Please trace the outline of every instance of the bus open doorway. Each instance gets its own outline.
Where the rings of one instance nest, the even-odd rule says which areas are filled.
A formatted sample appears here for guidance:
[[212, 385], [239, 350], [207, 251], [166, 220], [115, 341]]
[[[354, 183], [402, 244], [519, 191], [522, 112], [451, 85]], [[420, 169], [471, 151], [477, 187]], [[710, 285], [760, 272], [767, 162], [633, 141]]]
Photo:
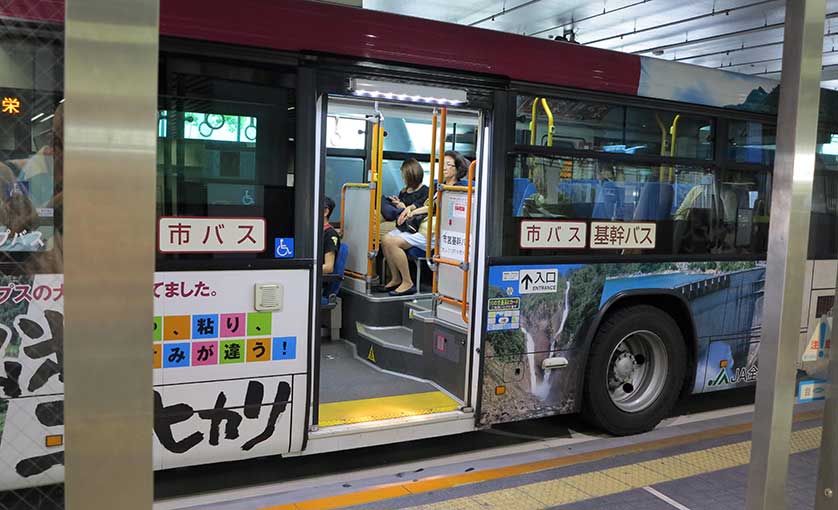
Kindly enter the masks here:
[[[473, 251], [476, 163], [480, 117], [475, 111], [353, 98], [329, 97], [326, 118], [326, 135], [321, 148], [325, 152], [324, 195], [336, 205], [329, 222], [340, 235], [341, 283], [338, 291], [324, 297], [324, 327], [319, 342], [319, 381], [316, 426], [322, 428], [456, 412], [467, 406], [468, 373], [470, 368], [469, 299], [473, 271], [469, 271]], [[397, 267], [385, 255], [406, 258], [413, 289], [404, 292], [389, 283], [400, 280]], [[403, 252], [390, 252], [394, 238], [404, 239]], [[417, 212], [410, 227], [402, 212]], [[332, 277], [324, 275], [326, 286]]]

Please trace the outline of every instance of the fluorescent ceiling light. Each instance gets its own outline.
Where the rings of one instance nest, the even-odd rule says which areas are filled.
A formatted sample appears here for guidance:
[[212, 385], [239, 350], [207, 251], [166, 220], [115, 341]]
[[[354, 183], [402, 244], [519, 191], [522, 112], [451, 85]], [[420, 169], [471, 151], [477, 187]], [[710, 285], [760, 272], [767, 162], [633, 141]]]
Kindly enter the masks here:
[[350, 89], [354, 95], [382, 99], [455, 106], [466, 103], [467, 95], [465, 90], [412, 84], [352, 78], [350, 82]]

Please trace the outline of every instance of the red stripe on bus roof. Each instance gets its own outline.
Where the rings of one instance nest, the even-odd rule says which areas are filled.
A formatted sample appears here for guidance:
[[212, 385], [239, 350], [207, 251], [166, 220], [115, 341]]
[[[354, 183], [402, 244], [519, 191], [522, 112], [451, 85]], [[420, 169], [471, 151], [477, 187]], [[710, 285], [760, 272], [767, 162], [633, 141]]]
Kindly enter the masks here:
[[308, 51], [498, 75], [520, 80], [636, 95], [640, 76], [640, 60], [638, 56], [564, 43], [369, 10], [297, 0], [242, 0], [232, 3], [227, 0], [163, 0], [162, 5], [161, 34], [294, 51]]
[[[298, 0], [161, 0], [161, 31], [164, 35], [289, 51], [316, 52], [503, 76], [518, 80], [611, 92], [636, 95], [640, 76], [640, 60], [638, 56], [542, 39], [356, 8]], [[64, 19], [64, 0], [7, 0], [0, 8], [1, 17], [62, 23]]]

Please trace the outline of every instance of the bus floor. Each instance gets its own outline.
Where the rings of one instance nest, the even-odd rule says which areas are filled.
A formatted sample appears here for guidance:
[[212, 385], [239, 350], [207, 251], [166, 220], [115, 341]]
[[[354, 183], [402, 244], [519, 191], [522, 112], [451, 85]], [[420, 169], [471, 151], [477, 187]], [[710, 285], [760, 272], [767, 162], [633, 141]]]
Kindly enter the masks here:
[[[753, 391], [736, 390], [715, 394], [714, 399], [696, 395], [674, 415], [648, 434], [618, 438], [602, 435], [586, 428], [573, 417], [550, 418], [527, 421], [469, 434], [330, 454], [318, 461], [317, 457], [288, 459], [303, 464], [283, 481], [155, 502], [154, 510], [241, 510], [328, 509], [491, 510], [587, 509], [592, 510], [715, 510], [719, 508], [743, 508], [750, 449]], [[807, 510], [813, 507], [823, 405], [815, 403], [796, 406], [787, 491], [787, 508]], [[466, 447], [475, 437], [483, 437], [483, 448]], [[731, 407], [713, 407], [713, 402], [726, 401]]]
[[339, 340], [321, 343], [320, 361], [319, 402], [318, 423], [320, 427], [334, 426], [450, 411], [458, 408], [461, 404], [431, 382], [416, 378], [379, 369], [370, 362], [359, 358], [353, 344]]

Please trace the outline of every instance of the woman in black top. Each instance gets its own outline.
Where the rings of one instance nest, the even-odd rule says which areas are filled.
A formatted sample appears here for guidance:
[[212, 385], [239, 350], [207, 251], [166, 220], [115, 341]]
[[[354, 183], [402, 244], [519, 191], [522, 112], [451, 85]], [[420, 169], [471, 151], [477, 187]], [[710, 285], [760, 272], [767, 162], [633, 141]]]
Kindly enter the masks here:
[[[400, 192], [398, 196], [387, 197], [387, 201], [382, 204], [382, 215], [390, 221], [397, 220], [404, 211], [423, 206], [429, 195], [429, 187], [423, 184], [424, 176], [424, 170], [418, 161], [414, 159], [409, 159], [404, 161], [401, 167], [402, 176], [406, 186]], [[407, 230], [401, 230], [406, 227], [400, 225], [382, 239], [382, 246], [391, 274], [390, 282], [383, 286], [379, 286], [376, 290], [382, 292], [390, 292], [397, 288], [402, 282], [401, 272], [391, 257], [387, 257], [392, 236], [414, 236], [418, 235]]]
[[409, 159], [404, 161], [401, 167], [402, 178], [406, 185], [397, 196], [392, 196], [386, 197], [382, 204], [382, 214], [385, 220], [390, 221], [395, 221], [406, 207], [417, 204], [417, 207], [426, 201], [429, 193], [429, 188], [421, 182], [424, 180], [424, 171], [419, 162], [414, 159]]

